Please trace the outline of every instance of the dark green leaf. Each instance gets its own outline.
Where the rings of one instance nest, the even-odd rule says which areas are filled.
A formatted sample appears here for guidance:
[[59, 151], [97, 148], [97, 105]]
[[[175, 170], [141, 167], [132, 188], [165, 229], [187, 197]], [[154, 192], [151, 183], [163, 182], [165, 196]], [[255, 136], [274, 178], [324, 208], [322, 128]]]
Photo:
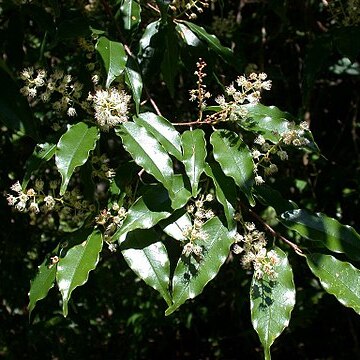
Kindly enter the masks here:
[[178, 209], [184, 206], [192, 196], [191, 194], [189, 181], [187, 177], [185, 175], [177, 174], [173, 176], [173, 180], [171, 192], [169, 192], [169, 195], [171, 199], [172, 204], [171, 205], [173, 209]]
[[128, 209], [128, 213], [122, 225], [113, 237], [114, 241], [119, 240], [120, 243], [125, 240], [122, 235], [137, 229], [147, 229], [151, 228], [161, 220], [171, 216], [171, 211], [170, 202], [167, 191], [162, 186], [159, 185], [155, 186], [151, 186], [149, 190], [141, 197]]
[[288, 228], [297, 232], [306, 239], [320, 242], [330, 250], [339, 253], [344, 253], [351, 259], [359, 261], [360, 259], [360, 235], [351, 227], [347, 225], [343, 225], [335, 219], [326, 216], [320, 213], [313, 214], [303, 209], [294, 209], [296, 210], [287, 211], [281, 215], [280, 221]]
[[176, 29], [178, 32], [180, 36], [187, 45], [196, 47], [200, 45], [202, 43], [201, 42], [197, 36], [187, 27], [184, 25], [180, 23], [176, 25]]
[[172, 155], [176, 158], [181, 161], [182, 159], [182, 155], [181, 140], [179, 132], [175, 128], [168, 120], [163, 117], [150, 112], [145, 112], [147, 113], [142, 113], [133, 119], [136, 123], [144, 127], [155, 137], [168, 153]]
[[201, 259], [196, 259], [192, 256], [186, 257], [182, 255], [176, 267], [173, 279], [173, 305], [168, 308], [165, 314], [169, 315], [177, 309], [188, 299], [192, 299], [201, 293], [208, 282], [212, 280], [217, 274], [221, 266], [225, 261], [229, 253], [229, 250], [233, 240], [226, 229], [218, 218], [212, 218], [203, 225], [202, 229], [208, 236], [206, 240], [197, 240], [195, 243], [203, 248], [203, 254]]
[[206, 165], [205, 170], [206, 175], [210, 177], [213, 181], [215, 187], [216, 195], [217, 200], [223, 205], [225, 216], [226, 217], [228, 230], [231, 232], [236, 230], [236, 220], [235, 222], [234, 217], [236, 210], [236, 187], [234, 181], [229, 177], [225, 176], [218, 163], [212, 163]]
[[270, 359], [270, 348], [275, 340], [289, 324], [292, 310], [295, 304], [295, 294], [296, 294], [292, 270], [285, 253], [279, 248], [273, 249], [280, 261], [274, 268], [278, 276], [276, 280], [272, 280], [265, 274], [262, 279], [257, 279], [253, 276], [250, 295], [251, 315], [252, 323], [254, 328], [258, 334], [264, 349], [265, 360]]
[[184, 152], [182, 161], [185, 167], [186, 173], [190, 180], [192, 191], [192, 196], [196, 197], [198, 193], [198, 186], [201, 174], [203, 173], [205, 167], [206, 149], [205, 133], [200, 129], [193, 130], [187, 130], [181, 135], [182, 141], [183, 152]]
[[230, 61], [231, 61], [233, 57], [233, 53], [231, 49], [223, 46], [220, 42], [218, 38], [214, 35], [207, 33], [205, 29], [202, 27], [187, 21], [183, 21], [184, 24], [194, 33], [201, 39], [206, 42], [211, 49], [215, 51], [218, 55], [222, 56], [225, 60]]
[[127, 57], [123, 44], [118, 42], [111, 41], [105, 37], [100, 37], [97, 43], [96, 48], [100, 55], [103, 61], [106, 73], [106, 87], [108, 88], [111, 84], [124, 70], [126, 65]]
[[246, 145], [236, 133], [228, 130], [217, 130], [213, 132], [210, 140], [214, 150], [214, 159], [220, 164], [224, 174], [233, 178], [235, 182], [246, 195], [251, 205], [256, 205], [252, 193], [252, 188], [254, 181], [254, 165], [250, 151]]
[[124, 0], [122, 5], [120, 9], [121, 11], [125, 30], [130, 30], [139, 24], [141, 20], [140, 13], [141, 15], [141, 7], [138, 1], [134, 0]]
[[134, 102], [135, 103], [136, 113], [139, 113], [140, 109], [140, 105], [142, 93], [143, 85], [142, 79], [141, 75], [137, 69], [138, 67], [135, 60], [133, 58], [129, 57], [127, 61], [127, 64], [125, 70], [125, 81], [128, 87], [131, 89]]
[[43, 263], [39, 267], [37, 274], [31, 282], [30, 290], [29, 295], [29, 303], [28, 307], [30, 315], [36, 305], [37, 301], [41, 300], [47, 296], [48, 292], [54, 285], [56, 273], [56, 265], [51, 265], [48, 259], [45, 259]]
[[135, 123], [128, 122], [123, 124], [116, 132], [121, 136], [125, 148], [131, 155], [136, 163], [162, 183], [167, 190], [171, 191], [172, 187], [172, 179], [174, 175], [171, 158], [161, 145], [159, 143], [154, 136], [143, 127]]
[[66, 254], [64, 258], [60, 258], [57, 268], [56, 278], [59, 289], [62, 295], [63, 303], [63, 315], [66, 317], [68, 313], [68, 302], [70, 299], [72, 291], [77, 287], [82, 285], [87, 282], [90, 271], [95, 269], [99, 259], [99, 255], [102, 248], [102, 235], [98, 230], [94, 230], [92, 234], [82, 244], [74, 246]]
[[320, 254], [311, 254], [307, 256], [307, 262], [312, 272], [319, 278], [322, 285], [327, 292], [335, 296], [339, 302], [345, 306], [353, 308], [360, 315], [360, 270], [356, 268], [350, 263], [340, 261], [333, 256]]
[[26, 172], [23, 179], [22, 184], [22, 188], [26, 188], [32, 174], [37, 171], [42, 163], [50, 160], [54, 155], [56, 151], [56, 144], [43, 143], [45, 144], [38, 144], [33, 153], [27, 161], [26, 164]]
[[129, 248], [121, 250], [123, 255], [130, 268], [147, 284], [158, 291], [165, 300], [169, 307], [172, 303], [169, 291], [170, 262], [167, 251], [163, 243], [159, 241], [159, 235], [153, 230], [138, 230], [128, 234], [123, 245], [127, 243], [129, 244]]
[[161, 72], [164, 80], [172, 97], [175, 95], [175, 90], [174, 85], [176, 76], [178, 72], [179, 66], [179, 47], [177, 34], [174, 26], [169, 24], [164, 30], [164, 46], [165, 46], [163, 59], [161, 65]]
[[68, 127], [67, 131], [62, 135], [57, 145], [55, 160], [58, 170], [62, 177], [62, 183], [60, 189], [60, 193], [62, 196], [65, 192], [71, 176], [73, 173], [76, 167], [83, 165], [86, 161], [89, 155], [90, 151], [94, 149], [97, 141], [100, 135], [97, 127], [88, 125], [82, 122]]

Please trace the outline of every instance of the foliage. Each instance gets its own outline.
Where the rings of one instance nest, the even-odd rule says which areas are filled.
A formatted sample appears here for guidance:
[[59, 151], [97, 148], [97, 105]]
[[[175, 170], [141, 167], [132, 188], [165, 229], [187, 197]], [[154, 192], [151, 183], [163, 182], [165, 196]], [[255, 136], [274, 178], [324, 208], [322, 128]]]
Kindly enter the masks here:
[[[337, 79], [354, 85], [359, 80], [358, 47], [350, 45], [359, 39], [358, 13], [347, 8], [341, 13], [334, 4], [305, 1], [313, 14], [320, 17], [327, 31], [306, 35], [307, 27], [291, 17], [291, 6], [286, 1], [252, 5], [241, 2], [237, 22], [233, 15], [234, 3], [202, 1], [122, 1], [61, 2], [55, 1], [6, 1], [1, 11], [2, 56], [0, 63], [2, 82], [0, 105], [2, 132], [3, 186], [8, 205], [5, 212], [18, 224], [28, 215], [31, 234], [21, 257], [30, 257], [26, 278], [32, 276], [27, 312], [35, 327], [42, 310], [41, 303], [52, 308], [57, 289], [61, 296], [63, 317], [77, 317], [82, 306], [91, 314], [91, 307], [106, 308], [109, 315], [113, 308], [102, 301], [115, 302], [114, 284], [123, 279], [139, 279], [159, 293], [146, 291], [143, 283], [128, 284], [122, 303], [124, 307], [133, 302], [145, 311], [131, 314], [125, 326], [133, 327], [139, 341], [143, 335], [139, 329], [147, 322], [160, 321], [164, 314], [180, 323], [191, 323], [190, 313], [186, 321], [186, 304], [196, 304], [204, 315], [216, 308], [203, 305], [205, 293], [229, 267], [239, 282], [228, 287], [242, 287], [235, 301], [243, 302], [245, 292], [251, 322], [261, 342], [265, 359], [271, 359], [270, 347], [290, 323], [295, 310], [316, 301], [310, 291], [302, 295], [302, 286], [316, 286], [319, 299], [326, 292], [357, 313], [360, 309], [359, 274], [359, 238], [355, 216], [345, 216], [346, 204], [326, 203], [335, 186], [328, 178], [322, 179], [318, 167], [326, 167], [321, 151], [331, 149], [335, 140], [323, 141], [318, 123], [310, 116], [316, 91]], [[289, 61], [280, 71], [276, 64], [284, 54], [273, 55], [267, 48], [283, 45], [287, 30], [291, 31], [289, 38], [304, 53], [291, 56], [304, 65], [295, 77]], [[100, 290], [95, 301], [82, 304], [77, 295], [97, 278]], [[341, 192], [353, 200], [359, 185], [354, 176], [348, 186], [342, 175]], [[351, 131], [357, 156], [356, 109], [354, 105]], [[222, 28], [216, 17], [205, 14], [228, 14], [228, 28]], [[262, 39], [249, 29], [262, 23]], [[134, 358], [147, 357], [133, 344]], [[163, 298], [167, 308], [160, 314], [159, 296]], [[61, 327], [65, 320], [56, 315], [51, 319]], [[246, 52], [242, 40], [236, 33], [248, 36]], [[143, 290], [152, 297], [151, 302], [143, 299]], [[325, 133], [328, 139], [336, 136], [336, 130]], [[325, 185], [317, 197], [317, 183]], [[23, 161], [8, 161], [14, 154]], [[115, 330], [104, 328], [110, 338]], [[16, 18], [21, 19], [19, 28], [15, 27]], [[272, 22], [282, 22], [278, 29]], [[289, 77], [280, 82], [285, 72]], [[34, 264], [42, 264], [34, 272]], [[344, 158], [338, 148], [339, 160]]]

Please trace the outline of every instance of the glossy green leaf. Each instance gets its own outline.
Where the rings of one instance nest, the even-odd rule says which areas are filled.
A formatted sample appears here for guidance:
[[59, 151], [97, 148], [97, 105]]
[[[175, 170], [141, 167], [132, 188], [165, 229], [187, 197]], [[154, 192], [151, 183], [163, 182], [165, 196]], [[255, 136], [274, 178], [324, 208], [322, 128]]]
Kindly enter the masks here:
[[62, 181], [60, 189], [60, 193], [62, 196], [65, 192], [71, 176], [76, 168], [82, 165], [87, 161], [90, 151], [94, 149], [97, 141], [100, 135], [97, 127], [88, 125], [82, 122], [76, 124], [68, 127], [67, 131], [62, 135], [57, 145], [55, 160], [58, 170], [62, 177]]
[[234, 182], [232, 178], [226, 176], [218, 163], [212, 163], [206, 165], [205, 170], [206, 175], [212, 179], [215, 187], [215, 192], [217, 200], [223, 205], [225, 215], [227, 222], [227, 227], [230, 232], [235, 231], [237, 226], [234, 217], [236, 210], [236, 204], [237, 200], [236, 195], [236, 187]]
[[178, 32], [180, 36], [187, 45], [196, 47], [200, 45], [202, 43], [201, 42], [197, 36], [187, 27], [184, 25], [180, 23], [178, 23], [176, 27], [176, 29]]
[[265, 205], [273, 207], [278, 215], [279, 215], [286, 211], [295, 209], [298, 207], [292, 200], [287, 200], [282, 196], [280, 192], [265, 184], [254, 187], [254, 194], [259, 201]]
[[335, 296], [339, 302], [345, 306], [350, 307], [360, 314], [360, 270], [356, 268], [350, 263], [340, 261], [334, 257], [329, 255], [318, 254], [314, 253], [307, 256], [307, 262], [311, 270], [319, 279], [322, 285], [327, 292]]
[[135, 60], [130, 57], [129, 56], [125, 69], [125, 81], [127, 85], [131, 90], [133, 99], [135, 104], [136, 112], [138, 114], [140, 110], [140, 105], [143, 87], [143, 83], [141, 75], [137, 69], [138, 67]]
[[63, 305], [63, 315], [66, 317], [68, 313], [68, 303], [70, 299], [72, 291], [77, 287], [82, 285], [87, 282], [90, 271], [95, 269], [99, 259], [99, 255], [102, 248], [102, 234], [97, 230], [96, 230], [81, 244], [75, 246], [68, 251], [64, 257], [60, 259], [57, 268], [56, 280], [60, 291], [62, 295]]
[[351, 226], [343, 225], [333, 218], [328, 217], [320, 213], [313, 214], [303, 209], [296, 209], [282, 213], [280, 220], [286, 227], [297, 232], [306, 239], [321, 242], [325, 247], [334, 252], [339, 253], [344, 253], [351, 259], [359, 261], [360, 259], [360, 235]]
[[190, 180], [192, 191], [192, 196], [196, 197], [198, 193], [198, 186], [201, 174], [204, 172], [205, 165], [206, 151], [206, 147], [205, 134], [203, 130], [199, 129], [193, 130], [187, 130], [182, 134], [183, 158], [182, 162], [184, 163], [186, 173]]
[[252, 188], [254, 181], [254, 163], [250, 151], [246, 145], [236, 133], [226, 130], [215, 130], [211, 136], [210, 142], [213, 146], [215, 160], [220, 164], [224, 174], [233, 178], [235, 182], [246, 195], [251, 205], [256, 205], [252, 193]]
[[166, 119], [151, 112], [145, 112], [147, 113], [142, 113], [135, 117], [134, 121], [145, 128], [153, 135], [169, 154], [173, 155], [176, 158], [181, 161], [182, 159], [182, 155], [181, 138], [179, 133], [171, 123]]
[[277, 255], [280, 261], [274, 269], [278, 275], [276, 280], [270, 280], [266, 274], [262, 279], [257, 279], [253, 276], [250, 295], [251, 317], [253, 326], [257, 333], [264, 348], [265, 360], [270, 359], [270, 348], [275, 340], [289, 324], [292, 310], [295, 304], [295, 296], [296, 294], [292, 270], [285, 253], [279, 248], [272, 249]]
[[185, 176], [180, 174], [177, 174], [173, 176], [172, 188], [170, 192], [169, 191], [169, 195], [171, 199], [171, 205], [173, 209], [178, 209], [184, 206], [192, 196], [190, 189], [189, 179]]
[[173, 295], [172, 293], [173, 305], [168, 308], [165, 314], [169, 315], [177, 309], [188, 299], [192, 299], [201, 293], [208, 282], [212, 280], [218, 273], [222, 264], [224, 263], [229, 253], [230, 247], [233, 241], [230, 235], [219, 219], [215, 217], [206, 222], [201, 229], [207, 234], [207, 240], [197, 240], [195, 243], [203, 248], [203, 254], [201, 259], [196, 259], [192, 256], [186, 257], [182, 255], [176, 267], [172, 283]]
[[162, 62], [160, 67], [162, 76], [169, 91], [173, 98], [175, 94], [174, 84], [179, 67], [179, 47], [177, 34], [175, 28], [173, 24], [169, 23], [164, 30], [164, 53]]
[[123, 44], [118, 42], [111, 41], [103, 36], [99, 38], [96, 47], [96, 49], [99, 53], [103, 61], [106, 73], [106, 87], [108, 88], [111, 84], [124, 70], [126, 65], [127, 57]]
[[225, 60], [229, 61], [233, 58], [233, 53], [231, 49], [222, 45], [219, 40], [216, 36], [208, 33], [204, 28], [193, 23], [187, 21], [183, 21], [184, 24], [194, 33], [202, 40], [206, 42], [211, 49], [215, 51], [218, 55], [222, 56]]
[[171, 158], [161, 145], [151, 133], [147, 131], [147, 129], [135, 123], [128, 122], [123, 124], [117, 131], [123, 141], [123, 145], [133, 158], [138, 165], [144, 168], [144, 170], [153, 176], [160, 182], [162, 183], [167, 190], [171, 191], [172, 187], [172, 178], [174, 175]]
[[121, 242], [125, 240], [122, 235], [137, 229], [148, 229], [154, 226], [161, 220], [170, 216], [172, 210], [170, 206], [170, 202], [167, 191], [160, 185], [151, 186], [149, 190], [141, 197], [128, 209], [128, 213], [122, 225], [118, 230], [113, 237], [114, 241], [118, 240]]
[[141, 7], [138, 1], [134, 0], [124, 0], [122, 5], [120, 8], [124, 25], [125, 30], [130, 30], [139, 24], [141, 20]]
[[282, 111], [278, 108], [274, 106], [265, 106], [259, 103], [255, 104], [251, 104], [245, 105], [248, 112], [248, 120], [245, 122], [241, 121], [239, 125], [243, 125], [247, 129], [258, 132], [263, 135], [265, 139], [273, 142], [277, 142], [280, 138], [280, 134], [281, 134], [288, 130], [289, 123], [296, 120], [291, 114]]
[[45, 259], [43, 263], [38, 267], [38, 271], [35, 277], [31, 282], [29, 294], [29, 303], [28, 308], [30, 315], [35, 307], [37, 302], [47, 296], [48, 292], [54, 285], [56, 273], [56, 265], [51, 265], [48, 259]]
[[176, 240], [181, 241], [185, 241], [186, 239], [183, 234], [184, 230], [188, 227], [192, 226], [191, 218], [188, 212], [181, 211], [175, 213], [170, 217], [160, 224], [160, 225], [165, 233], [170, 236]]
[[121, 250], [123, 255], [130, 268], [147, 284], [158, 291], [166, 301], [169, 307], [172, 303], [169, 290], [170, 262], [166, 248], [163, 243], [159, 241], [159, 236], [155, 231], [150, 229], [151, 230], [140, 230], [132, 232], [127, 235], [126, 240], [123, 244], [122, 248], [127, 245], [125, 249]]
[[38, 144], [35, 149], [33, 153], [27, 161], [26, 164], [26, 172], [23, 179], [22, 184], [22, 188], [26, 188], [32, 174], [37, 171], [42, 163], [50, 160], [55, 154], [56, 148], [56, 144], [46, 143], [42, 144]]

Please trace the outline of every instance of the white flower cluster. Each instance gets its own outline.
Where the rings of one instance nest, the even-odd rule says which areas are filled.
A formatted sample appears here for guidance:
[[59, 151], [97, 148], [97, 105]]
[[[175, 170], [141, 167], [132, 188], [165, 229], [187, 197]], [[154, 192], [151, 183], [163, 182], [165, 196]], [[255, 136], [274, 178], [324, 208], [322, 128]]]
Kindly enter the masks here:
[[[54, 222], [50, 217], [50, 212], [54, 211], [58, 214], [60, 221], [67, 222], [75, 225], [83, 221], [89, 213], [95, 211], [95, 206], [90, 204], [87, 200], [83, 200], [78, 189], [75, 189], [70, 192], [66, 192], [63, 197], [55, 197], [55, 190], [58, 185], [58, 181], [50, 181], [48, 195], [44, 191], [44, 182], [40, 179], [35, 180], [34, 188], [23, 190], [19, 181], [12, 185], [11, 190], [17, 195], [9, 194], [7, 196], [8, 204], [21, 212], [27, 212], [30, 214], [31, 224], [35, 225], [37, 222], [50, 224]], [[47, 216], [47, 219], [41, 219], [41, 215]]]
[[267, 242], [264, 233], [257, 230], [254, 223], [246, 222], [244, 225], [244, 235], [236, 233], [234, 237], [234, 242], [232, 250], [235, 254], [242, 254], [241, 262], [244, 269], [249, 269], [253, 268], [255, 277], [259, 279], [263, 278], [265, 273], [270, 279], [276, 279], [277, 275], [274, 268], [279, 262], [279, 260], [275, 252], [271, 250], [267, 252], [266, 246]]
[[71, 75], [65, 73], [61, 70], [56, 70], [48, 77], [46, 71], [42, 69], [35, 71], [32, 67], [24, 69], [19, 76], [25, 82], [25, 86], [20, 89], [20, 92], [30, 100], [35, 99], [38, 95], [44, 103], [49, 102], [55, 92], [60, 95], [60, 99], [52, 102], [51, 105], [53, 109], [58, 112], [65, 112], [69, 116], [75, 116], [77, 113], [75, 107], [75, 103], [77, 103], [82, 95], [82, 91], [83, 85], [77, 81], [74, 82]]
[[304, 137], [305, 135], [305, 131], [309, 130], [309, 126], [307, 122], [303, 120], [298, 127], [294, 122], [289, 123], [288, 128], [288, 130], [281, 134], [281, 140], [283, 143], [287, 145], [302, 146], [308, 145], [310, 141], [308, 139]]
[[255, 104], [259, 102], [261, 97], [261, 90], [271, 90], [271, 80], [266, 80], [267, 76], [265, 73], [255, 74], [257, 73], [251, 73], [248, 77], [240, 76], [236, 79], [236, 84], [238, 88], [233, 84], [226, 87], [226, 94], [232, 98], [231, 102], [227, 100], [224, 95], [220, 95], [215, 98], [215, 102], [221, 107], [221, 110], [207, 117], [206, 121], [215, 123], [221, 121], [236, 121], [240, 119], [246, 119], [248, 114], [246, 107], [242, 105], [251, 104]]
[[114, 127], [117, 125], [128, 121], [128, 104], [131, 98], [124, 90], [119, 90], [115, 88], [111, 88], [106, 90], [100, 89], [96, 91], [95, 95], [89, 95], [88, 100], [92, 100], [95, 113], [95, 118], [100, 128], [105, 131], [109, 131], [109, 129]]
[[[104, 235], [104, 240], [110, 244], [111, 238], [118, 228], [122, 226], [123, 222], [127, 215], [127, 210], [121, 206], [117, 203], [113, 203], [111, 207], [103, 210], [100, 213], [95, 219], [95, 222], [105, 228]], [[109, 246], [110, 251], [115, 251], [115, 247], [110, 245]]]
[[173, 11], [177, 11], [181, 14], [185, 14], [189, 19], [193, 20], [197, 18], [197, 14], [193, 11], [195, 11], [200, 14], [204, 11], [205, 8], [208, 8], [212, 0], [173, 0], [170, 5], [170, 7]]
[[213, 201], [213, 197], [210, 193], [208, 195], [200, 197], [200, 199], [195, 200], [194, 204], [188, 205], [187, 208], [187, 212], [192, 216], [193, 220], [193, 225], [185, 228], [183, 232], [183, 236], [187, 239], [187, 241], [183, 248], [182, 254], [188, 258], [192, 253], [198, 257], [201, 257], [203, 252], [203, 247], [197, 244], [196, 245], [197, 240], [205, 241], [208, 236], [202, 229], [203, 225], [205, 221], [211, 219], [214, 215], [213, 211], [204, 207], [205, 203]]

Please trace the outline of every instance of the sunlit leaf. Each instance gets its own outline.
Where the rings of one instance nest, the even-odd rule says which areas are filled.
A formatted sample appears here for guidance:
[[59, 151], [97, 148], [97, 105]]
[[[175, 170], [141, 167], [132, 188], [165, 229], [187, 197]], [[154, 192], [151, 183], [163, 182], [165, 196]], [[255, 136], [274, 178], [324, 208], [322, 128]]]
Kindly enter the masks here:
[[212, 280], [217, 274], [221, 266], [225, 261], [229, 253], [230, 247], [233, 241], [227, 230], [218, 218], [212, 218], [203, 225], [202, 229], [207, 235], [207, 240], [197, 240], [195, 243], [203, 248], [203, 254], [201, 258], [196, 258], [191, 255], [188, 257], [182, 255], [178, 262], [174, 275], [172, 283], [173, 295], [173, 305], [168, 308], [165, 314], [169, 315], [177, 309], [188, 299], [192, 299], [201, 293], [208, 282]]
[[55, 160], [58, 170], [62, 177], [62, 181], [60, 189], [60, 193], [62, 196], [65, 192], [71, 176], [76, 168], [84, 164], [88, 158], [90, 151], [94, 149], [96, 145], [96, 143], [100, 136], [98, 128], [94, 126], [90, 126], [82, 122], [76, 124], [68, 127], [67, 131], [62, 135], [57, 145]]
[[106, 87], [108, 88], [111, 84], [124, 70], [126, 65], [127, 57], [123, 44], [119, 42], [111, 41], [103, 36], [99, 38], [96, 47], [96, 49], [99, 53], [103, 61], [106, 73]]
[[276, 280], [272, 280], [265, 274], [262, 279], [257, 279], [254, 275], [252, 282], [250, 295], [251, 317], [253, 326], [257, 333], [264, 348], [264, 354], [266, 360], [270, 359], [270, 348], [275, 340], [289, 324], [292, 310], [295, 304], [295, 288], [292, 270], [285, 253], [280, 248], [274, 248], [273, 250], [281, 261], [273, 268], [277, 274]]
[[97, 230], [96, 230], [81, 244], [75, 246], [68, 251], [64, 257], [60, 259], [57, 268], [56, 280], [60, 291], [62, 295], [63, 305], [63, 315], [66, 317], [68, 313], [68, 303], [70, 299], [72, 291], [77, 287], [82, 285], [87, 282], [90, 271], [95, 269], [99, 259], [99, 254], [102, 248], [102, 234]]
[[29, 303], [28, 307], [30, 315], [35, 307], [37, 302], [47, 296], [48, 292], [54, 285], [56, 273], [56, 265], [50, 263], [49, 259], [45, 259], [43, 263], [39, 266], [38, 271], [35, 277], [31, 282], [29, 294]]
[[183, 157], [182, 161], [185, 167], [186, 174], [189, 177], [192, 189], [192, 196], [196, 197], [198, 192], [198, 188], [200, 177], [204, 170], [205, 166], [206, 150], [205, 133], [200, 128], [195, 130], [188, 130], [184, 131], [182, 135]]
[[329, 255], [318, 254], [314, 253], [307, 256], [307, 262], [312, 272], [319, 278], [322, 285], [327, 292], [335, 296], [339, 302], [345, 306], [350, 307], [360, 314], [360, 270], [356, 268], [350, 263], [340, 261], [334, 257]]
[[161, 145], [151, 133], [147, 131], [147, 129], [135, 123], [128, 122], [123, 124], [121, 128], [117, 129], [117, 132], [122, 139], [124, 147], [130, 154], [138, 165], [144, 168], [144, 170], [153, 176], [167, 188], [170, 192], [172, 188], [172, 178], [174, 175], [171, 158]]
[[125, 81], [128, 87], [131, 89], [134, 102], [135, 103], [136, 113], [139, 113], [140, 109], [140, 105], [143, 87], [143, 83], [141, 75], [137, 69], [137, 65], [135, 61], [135, 60], [130, 57], [129, 56], [125, 69]]
[[219, 164], [217, 163], [206, 164], [205, 171], [206, 175], [210, 177], [213, 181], [215, 188], [215, 192], [217, 200], [223, 205], [225, 216], [227, 221], [227, 225], [230, 232], [236, 230], [236, 220], [235, 222], [234, 217], [236, 210], [236, 187], [234, 182], [232, 178], [225, 176]]
[[339, 253], [344, 253], [351, 259], [359, 261], [360, 259], [360, 235], [351, 227], [347, 225], [343, 225], [335, 219], [320, 213], [313, 214], [303, 209], [296, 209], [282, 213], [280, 220], [288, 228], [297, 232], [306, 239], [320, 242], [330, 250]]
[[155, 289], [160, 293], [167, 303], [169, 307], [172, 303], [169, 289], [170, 263], [167, 251], [163, 243], [159, 241], [159, 235], [153, 230], [138, 230], [128, 234], [121, 247], [123, 256], [131, 269], [150, 286]]
[[217, 130], [213, 132], [210, 140], [214, 150], [214, 159], [220, 164], [224, 174], [233, 178], [235, 182], [246, 195], [251, 205], [254, 205], [255, 203], [252, 193], [252, 188], [254, 181], [254, 163], [249, 149], [247, 146], [236, 133], [228, 130]]
[[137, 229], [148, 229], [156, 225], [159, 221], [168, 217], [171, 215], [170, 202], [167, 191], [162, 186], [158, 185], [157, 186], [153, 186], [128, 209], [128, 213], [122, 225], [112, 238], [115, 240], [124, 241], [124, 237], [121, 235]]
[[145, 128], [155, 137], [168, 153], [172, 155], [176, 158], [181, 161], [182, 159], [182, 155], [181, 138], [179, 133], [171, 123], [166, 119], [151, 112], [145, 112], [147, 113], [142, 113], [135, 117], [134, 121]]
[[138, 1], [134, 0], [124, 0], [122, 5], [120, 8], [124, 25], [125, 30], [130, 30], [139, 24], [141, 20], [140, 13], [141, 15], [141, 7]]

